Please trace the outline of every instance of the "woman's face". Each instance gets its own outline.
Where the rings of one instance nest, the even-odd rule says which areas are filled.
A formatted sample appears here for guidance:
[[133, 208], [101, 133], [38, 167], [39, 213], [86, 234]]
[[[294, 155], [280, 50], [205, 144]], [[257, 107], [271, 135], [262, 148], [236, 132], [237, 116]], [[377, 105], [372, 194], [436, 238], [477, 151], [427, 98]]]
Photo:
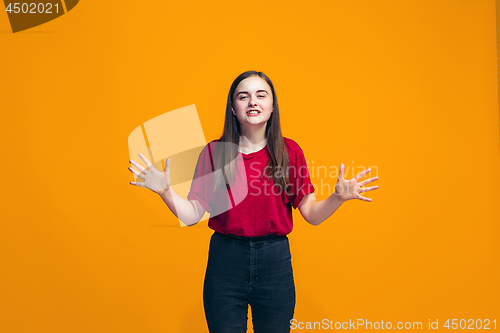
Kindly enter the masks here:
[[[271, 88], [264, 79], [256, 76], [252, 76], [241, 81], [234, 92], [232, 110], [242, 126], [251, 125], [265, 124], [270, 117], [273, 110], [273, 98]], [[258, 113], [249, 113], [250, 110], [256, 110]]]

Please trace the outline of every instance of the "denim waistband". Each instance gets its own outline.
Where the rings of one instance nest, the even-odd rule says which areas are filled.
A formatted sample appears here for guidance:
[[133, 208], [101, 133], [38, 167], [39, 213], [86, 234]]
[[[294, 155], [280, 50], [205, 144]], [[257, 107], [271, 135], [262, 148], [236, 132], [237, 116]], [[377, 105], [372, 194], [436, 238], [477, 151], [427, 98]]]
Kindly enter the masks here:
[[214, 234], [217, 235], [221, 236], [227, 239], [234, 240], [238, 240], [244, 242], [248, 242], [271, 241], [275, 241], [287, 239], [287, 235], [275, 235], [273, 234], [264, 236], [250, 237], [239, 236], [232, 234], [225, 234], [215, 231], [214, 230]]

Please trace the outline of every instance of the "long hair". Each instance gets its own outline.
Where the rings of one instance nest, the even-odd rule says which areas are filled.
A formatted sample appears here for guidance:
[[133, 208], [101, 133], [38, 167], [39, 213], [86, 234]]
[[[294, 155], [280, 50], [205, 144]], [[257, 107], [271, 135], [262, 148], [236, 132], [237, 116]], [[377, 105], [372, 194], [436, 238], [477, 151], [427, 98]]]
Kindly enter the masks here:
[[241, 81], [252, 76], [257, 76], [265, 80], [271, 88], [273, 99], [273, 110], [266, 125], [265, 133], [267, 140], [267, 151], [269, 155], [269, 160], [266, 176], [267, 178], [271, 174], [275, 184], [282, 190], [288, 191], [290, 186], [288, 168], [289, 170], [289, 159], [285, 142], [282, 135], [278, 102], [274, 86], [270, 79], [263, 72], [253, 71], [246, 71], [238, 76], [233, 82], [230, 88], [227, 101], [223, 132], [219, 140], [221, 144], [217, 144], [214, 153], [214, 170], [223, 170], [215, 175], [214, 186], [214, 191], [223, 186], [226, 187], [234, 181], [235, 173], [235, 162], [238, 154], [238, 150], [240, 135], [240, 123], [236, 116], [232, 112], [233, 97], [234, 92]]

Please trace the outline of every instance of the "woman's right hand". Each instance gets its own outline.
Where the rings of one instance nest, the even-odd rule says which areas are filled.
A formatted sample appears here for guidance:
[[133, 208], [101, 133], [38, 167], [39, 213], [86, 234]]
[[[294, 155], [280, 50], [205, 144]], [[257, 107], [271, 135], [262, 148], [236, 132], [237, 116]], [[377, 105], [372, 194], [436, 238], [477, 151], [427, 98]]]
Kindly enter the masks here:
[[156, 193], [160, 195], [164, 194], [170, 187], [170, 157], [166, 160], [164, 173], [155, 169], [153, 165], [141, 154], [139, 154], [140, 158], [144, 161], [148, 169], [144, 168], [132, 160], [128, 161], [141, 172], [136, 171], [131, 167], [128, 168], [133, 174], [144, 180], [144, 182], [130, 182], [130, 184], [138, 186], [147, 188]]

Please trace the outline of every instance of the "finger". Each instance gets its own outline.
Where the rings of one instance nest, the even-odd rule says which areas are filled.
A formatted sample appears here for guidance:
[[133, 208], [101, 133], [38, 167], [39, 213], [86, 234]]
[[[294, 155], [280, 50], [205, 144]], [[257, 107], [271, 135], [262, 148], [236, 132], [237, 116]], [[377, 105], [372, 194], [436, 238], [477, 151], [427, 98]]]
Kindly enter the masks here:
[[129, 162], [133, 165], [140, 171], [143, 173], [146, 171], [147, 171], [147, 170], [137, 163], [135, 161], [131, 160]]
[[369, 191], [373, 190], [378, 189], [379, 186], [378, 185], [376, 186], [361, 188], [360, 189], [360, 193]]
[[372, 199], [361, 196], [358, 196], [358, 199], [365, 201], [371, 202], [372, 200]]
[[378, 177], [374, 177], [363, 181], [358, 184], [361, 186], [363, 186], [373, 181], [378, 180]]
[[139, 154], [140, 158], [142, 159], [148, 168], [149, 169], [151, 169], [152, 165], [146, 158], [145, 156], [140, 153]]
[[145, 187], [145, 184], [142, 182], [130, 182], [131, 185], [133, 185], [141, 187]]
[[131, 167], [127, 168], [135, 175], [140, 178], [145, 180], [145, 176], [141, 173], [140, 173], [132, 168]]
[[357, 175], [355, 177], [356, 181], [357, 181], [362, 178], [365, 174], [371, 171], [370, 167], [369, 169], [367, 169], [361, 172]]
[[170, 161], [171, 161], [169, 157], [166, 161], [165, 165], [165, 169], [164, 171], [168, 176], [170, 173]]
[[339, 179], [343, 179], [344, 177], [344, 166], [343, 162], [340, 166]]

